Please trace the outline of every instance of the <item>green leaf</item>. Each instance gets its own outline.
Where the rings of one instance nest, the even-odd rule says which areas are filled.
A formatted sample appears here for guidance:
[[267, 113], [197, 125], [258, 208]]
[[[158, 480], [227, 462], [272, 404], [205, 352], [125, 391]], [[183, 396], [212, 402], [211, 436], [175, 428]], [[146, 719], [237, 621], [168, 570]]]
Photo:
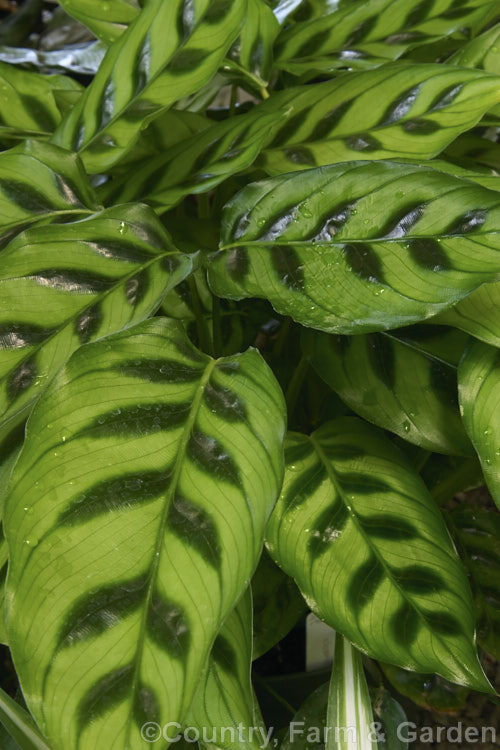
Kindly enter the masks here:
[[386, 330], [422, 320], [452, 306], [485, 281], [496, 281], [500, 274], [500, 195], [469, 181], [425, 167], [389, 162], [351, 162], [276, 177], [247, 185], [225, 207], [222, 219], [220, 250], [209, 263], [209, 284], [216, 295], [232, 298], [261, 297], [268, 299], [276, 310], [309, 327], [333, 333], [351, 334]]
[[127, 29], [129, 24], [134, 21], [141, 9], [139, 2], [135, 0], [112, 0], [112, 2], [101, 2], [101, 0], [60, 0], [60, 4], [68, 14], [77, 19], [91, 30], [96, 37], [109, 44], [113, 42]]
[[473, 131], [464, 133], [451, 143], [444, 152], [443, 156], [450, 159], [455, 162], [476, 171], [482, 167], [487, 169], [485, 176], [489, 174], [497, 177], [498, 182], [498, 171], [500, 171], [500, 144], [487, 138], [481, 137], [476, 134]]
[[442, 324], [454, 326], [493, 346], [500, 347], [500, 282], [489, 284], [483, 284], [455, 306], [444, 311], [428, 321], [428, 323], [441, 325]]
[[257, 659], [285, 637], [307, 611], [307, 607], [294, 581], [281, 570], [271, 559], [268, 554], [264, 551], [252, 580], [251, 585], [253, 596], [253, 659]]
[[38, 222], [50, 220], [67, 221], [72, 218], [91, 213], [98, 208], [97, 200], [78, 157], [52, 145], [34, 141], [28, 141], [0, 154], [0, 249], [10, 239], [23, 229]]
[[485, 691], [490, 689], [478, 662], [474, 642], [474, 621], [472, 600], [466, 577], [438, 508], [415, 471], [398, 450], [379, 430], [355, 418], [342, 418], [324, 425], [308, 437], [294, 432], [289, 435], [285, 454], [286, 468], [283, 488], [266, 533], [269, 553], [289, 575], [293, 576], [311, 608], [314, 612], [370, 656], [414, 670], [439, 673], [449, 679]]
[[63, 49], [45, 51], [30, 48], [10, 47], [0, 47], [0, 61], [14, 65], [28, 65], [39, 69], [43, 73], [52, 73], [55, 69], [65, 73], [69, 72], [87, 75], [94, 75], [98, 70], [107, 48], [103, 42], [96, 42], [92, 44], [86, 43], [80, 46]]
[[280, 26], [272, 10], [265, 0], [248, 0], [248, 8], [246, 18], [240, 34], [229, 53], [229, 58], [240, 66], [251, 78], [243, 77], [243, 83], [247, 81], [252, 82], [257, 89], [267, 86], [270, 78], [273, 56], [273, 45], [280, 30]]
[[69, 77], [57, 75], [45, 76], [35, 73], [28, 72], [0, 62], [0, 102], [3, 102], [0, 119], [0, 139], [10, 138], [21, 139], [34, 137], [45, 138], [50, 137], [60, 122], [61, 116], [55, 100], [55, 93], [59, 90], [73, 92], [78, 92], [82, 89], [79, 84]]
[[498, 396], [500, 385], [500, 350], [480, 342], [475, 342], [467, 348], [458, 370], [458, 387], [460, 407], [465, 428], [478, 454], [487, 485], [498, 507], [500, 508], [500, 402]]
[[378, 729], [377, 734], [377, 742], [379, 750], [407, 750], [408, 745], [402, 738], [401, 731], [404, 726], [407, 719], [405, 712], [402, 707], [391, 695], [388, 691], [383, 688], [378, 688], [373, 694], [372, 700], [374, 716], [381, 725]]
[[381, 663], [381, 667], [390, 684], [403, 695], [418, 705], [429, 710], [437, 711], [452, 712], [458, 711], [464, 707], [469, 693], [469, 689], [460, 685], [452, 684], [436, 674], [421, 674], [404, 670], [395, 666]]
[[0, 643], [7, 644], [8, 640], [6, 628], [5, 615], [5, 583], [7, 574], [8, 562], [8, 547], [3, 532], [3, 530], [0, 526]]
[[434, 454], [428, 458], [420, 471], [421, 476], [430, 493], [438, 505], [442, 505], [452, 499], [457, 493], [481, 486], [484, 482], [478, 457], [468, 458]]
[[137, 200], [147, 200], [160, 214], [174, 206], [188, 194], [197, 194], [208, 191], [230, 176], [249, 167], [272, 136], [277, 122], [284, 116], [280, 113], [258, 115], [251, 113], [213, 125], [159, 154], [148, 159], [134, 170], [134, 179], [130, 180], [130, 171], [107, 184], [101, 193], [107, 203], [127, 202]]
[[482, 647], [496, 658], [500, 660], [500, 555], [498, 543], [500, 536], [500, 516], [496, 513], [465, 506], [461, 506], [446, 515], [450, 529], [454, 535], [463, 559], [470, 574], [476, 612], [477, 632], [478, 641]]
[[370, 698], [359, 651], [346, 639], [336, 632], [334, 659], [329, 690], [326, 725], [329, 729], [325, 745], [326, 750], [350, 750], [354, 748], [361, 750], [377, 750], [376, 734], [373, 730], [373, 716]]
[[0, 724], [2, 724], [17, 744], [20, 750], [51, 750], [47, 743], [38, 730], [29, 714], [22, 707], [0, 688]]
[[430, 43], [457, 32], [462, 39], [480, 24], [493, 4], [491, 0], [472, 0], [465, 5], [457, 0], [432, 1], [424, 3], [420, 0], [359, 0], [359, 2], [350, 2], [326, 16], [322, 13], [308, 21], [297, 23], [284, 30], [278, 39], [277, 56], [279, 60], [308, 58], [320, 55], [328, 55], [337, 60], [339, 67], [346, 67], [352, 58], [368, 56], [379, 56], [389, 60], [395, 60], [411, 48]]
[[274, 95], [258, 108], [263, 112], [286, 111], [288, 116], [259, 161], [270, 175], [356, 159], [392, 159], [401, 157], [425, 160], [437, 155], [461, 133], [475, 125], [484, 113], [500, 100], [498, 77], [473, 70], [464, 70], [441, 65], [401, 63], [371, 71], [352, 73], [324, 83], [287, 89]]
[[250, 674], [252, 655], [252, 598], [250, 588], [247, 591], [225, 622], [215, 640], [210, 656], [208, 669], [198, 688], [184, 723], [188, 727], [193, 727], [199, 731], [205, 747], [223, 748], [227, 750], [249, 748], [261, 749], [267, 733], [261, 722], [260, 712], [255, 702]]
[[500, 74], [500, 23], [497, 24], [464, 45], [453, 55], [447, 60], [447, 64], [455, 65], [461, 67], [471, 67], [481, 69], [494, 74]]
[[201, 89], [215, 74], [227, 50], [238, 32], [246, 11], [246, 0], [200, 0], [187, 3], [183, 0], [150, 0], [130, 27], [109, 49], [94, 79], [79, 102], [56, 132], [55, 142], [80, 153], [87, 169], [91, 173], [104, 171], [114, 165], [131, 149], [141, 130], [159, 114], [180, 99]]
[[138, 204], [112, 208], [82, 220], [62, 225], [37, 227], [26, 231], [10, 243], [1, 255], [0, 272], [0, 437], [6, 434], [22, 420], [51, 377], [81, 344], [120, 330], [148, 317], [157, 310], [165, 294], [190, 273], [193, 266], [193, 257], [180, 254], [173, 246], [151, 209]]
[[97, 747], [141, 747], [140, 728], [145, 721], [182, 721], [193, 698], [218, 630], [247, 585], [261, 553], [264, 529], [282, 481], [283, 396], [269, 368], [256, 350], [214, 361], [190, 345], [180, 323], [156, 317], [128, 330], [80, 348], [54, 379], [28, 420], [26, 442], [12, 478], [5, 518], [5, 532], [9, 544], [8, 617], [9, 644], [28, 706], [57, 750], [93, 750]]
[[456, 330], [443, 328], [436, 331], [425, 326], [414, 327], [394, 331], [353, 336], [337, 336], [305, 330], [302, 338], [304, 350], [315, 370], [352, 410], [372, 423], [396, 433], [401, 437], [428, 450], [470, 456], [473, 450], [461, 422], [458, 405], [457, 386], [457, 366], [467, 339]]
[[313, 691], [306, 699], [294, 715], [280, 746], [280, 750], [325, 750], [325, 730], [329, 688], [329, 684], [325, 683]]

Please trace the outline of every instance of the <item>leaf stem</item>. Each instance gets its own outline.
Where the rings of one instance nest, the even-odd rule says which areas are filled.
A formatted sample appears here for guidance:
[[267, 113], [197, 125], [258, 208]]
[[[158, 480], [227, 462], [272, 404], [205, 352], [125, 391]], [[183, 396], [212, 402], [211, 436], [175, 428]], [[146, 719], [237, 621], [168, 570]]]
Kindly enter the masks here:
[[212, 300], [212, 330], [213, 352], [213, 357], [219, 357], [222, 349], [221, 326], [221, 317], [220, 300], [217, 296], [213, 295]]
[[289, 419], [291, 417], [294, 411], [298, 397], [300, 393], [310, 363], [308, 357], [304, 354], [303, 354], [295, 370], [287, 388], [285, 399], [286, 401]]
[[197, 287], [193, 274], [188, 279], [192, 303], [196, 321], [196, 325], [200, 348], [205, 352], [213, 356], [214, 350], [213, 343], [204, 313]]
[[260, 94], [263, 100], [264, 99], [265, 100], [270, 98], [269, 92], [268, 91], [266, 87], [261, 87], [260, 90]]

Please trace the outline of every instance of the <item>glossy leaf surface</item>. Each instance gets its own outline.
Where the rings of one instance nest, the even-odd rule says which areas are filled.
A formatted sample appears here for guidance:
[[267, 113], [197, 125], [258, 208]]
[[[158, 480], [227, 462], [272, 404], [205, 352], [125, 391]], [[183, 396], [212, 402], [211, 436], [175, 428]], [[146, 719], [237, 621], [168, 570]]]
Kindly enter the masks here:
[[[198, 687], [215, 635], [248, 583], [261, 552], [265, 525], [282, 480], [283, 398], [274, 377], [256, 350], [214, 361], [194, 348], [177, 322], [157, 318], [79, 349], [49, 387], [28, 421], [26, 442], [12, 479], [4, 526], [10, 549], [8, 588], [9, 642], [28, 706], [54, 745], [53, 750], [93, 750], [97, 747], [143, 747], [139, 729], [145, 721], [182, 721]], [[86, 575], [80, 575], [83, 557]]]
[[464, 505], [456, 508], [446, 516], [471, 577], [476, 613], [478, 643], [495, 658], [500, 659], [500, 554], [498, 541], [500, 537], [500, 516], [496, 513]]
[[246, 0], [193, 0], [150, 0], [133, 23], [109, 49], [94, 80], [56, 133], [56, 142], [80, 153], [89, 173], [101, 172], [115, 164], [131, 148], [141, 129], [156, 116], [180, 99], [201, 89], [215, 74], [228, 48], [236, 36], [246, 11]]
[[443, 328], [438, 331], [422, 326], [350, 337], [330, 335], [306, 330], [303, 336], [304, 350], [316, 371], [352, 410], [372, 423], [394, 432], [406, 440], [432, 451], [470, 455], [473, 450], [460, 419], [457, 391], [457, 365], [464, 348], [467, 337], [452, 329]]
[[28, 713], [6, 693], [0, 688], [0, 723], [5, 727], [9, 734], [16, 742], [20, 750], [52, 750], [40, 733]]
[[485, 480], [496, 503], [500, 509], [500, 350], [480, 342], [474, 342], [466, 351], [458, 369], [459, 399], [464, 425], [480, 459]]
[[128, 27], [135, 19], [140, 11], [140, 4], [135, 0], [113, 0], [109, 3], [104, 3], [99, 0], [61, 0], [60, 4], [68, 14], [75, 18], [88, 27], [96, 37], [109, 44], [115, 41]]
[[474, 644], [474, 615], [468, 583], [437, 506], [419, 477], [403, 456], [380, 431], [355, 418], [342, 418], [326, 424], [310, 436], [290, 433], [286, 447], [286, 471], [283, 489], [267, 530], [267, 543], [271, 555], [289, 575], [293, 576], [311, 608], [315, 613], [370, 656], [418, 671], [437, 672], [454, 681], [487, 690], [487, 683], [478, 662]]
[[273, 59], [273, 46], [280, 29], [279, 24], [266, 0], [248, 0], [248, 7], [245, 21], [239, 36], [229, 53], [230, 59], [236, 62], [246, 72], [250, 75], [257, 89], [266, 85], [269, 81]]
[[220, 251], [210, 260], [209, 281], [215, 294], [231, 298], [266, 297], [277, 311], [305, 325], [332, 333], [352, 334], [390, 329], [422, 320], [455, 304], [483, 282], [496, 280], [500, 273], [500, 194], [471, 182], [427, 167], [389, 162], [350, 162], [272, 178], [249, 184], [228, 203], [223, 214]]
[[0, 394], [1, 434], [15, 426], [71, 353], [84, 343], [130, 326], [155, 312], [167, 292], [191, 272], [193, 265], [193, 257], [181, 255], [173, 246], [151, 209], [137, 204], [108, 209], [83, 220], [62, 225], [37, 227], [26, 231], [11, 242], [1, 255], [0, 276]]
[[493, 346], [500, 347], [500, 282], [484, 284], [470, 294], [456, 305], [430, 319], [429, 323], [452, 325]]
[[498, 77], [471, 70], [461, 70], [450, 66], [402, 63], [372, 71], [361, 72], [340, 76], [334, 81], [288, 89], [274, 94], [269, 101], [260, 106], [261, 111], [286, 111], [289, 117], [278, 131], [260, 161], [270, 175], [356, 159], [393, 159], [401, 157], [425, 160], [437, 155], [461, 133], [476, 124], [482, 115], [500, 100]]

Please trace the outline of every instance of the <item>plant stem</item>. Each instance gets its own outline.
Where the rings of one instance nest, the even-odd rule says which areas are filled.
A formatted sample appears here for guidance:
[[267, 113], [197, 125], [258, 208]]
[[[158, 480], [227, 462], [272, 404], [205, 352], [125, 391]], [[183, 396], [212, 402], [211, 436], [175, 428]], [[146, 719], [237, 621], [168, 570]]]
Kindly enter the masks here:
[[238, 87], [236, 84], [231, 87], [231, 94], [229, 108], [229, 116], [232, 117], [235, 115], [236, 105], [238, 101]]
[[303, 354], [297, 366], [289, 383], [285, 396], [289, 418], [291, 418], [295, 408], [298, 397], [302, 388], [305, 376], [309, 367], [309, 360], [306, 355]]
[[188, 280], [191, 295], [191, 299], [195, 316], [198, 336], [200, 348], [206, 353], [213, 355], [214, 349], [212, 340], [204, 313], [194, 277], [191, 275]]
[[213, 356], [216, 357], [220, 356], [222, 348], [221, 331], [221, 319], [220, 300], [217, 296], [213, 295], [212, 300], [212, 328], [213, 350]]
[[266, 87], [261, 87], [260, 90], [260, 94], [262, 98], [263, 99], [265, 100], [269, 98], [269, 93]]

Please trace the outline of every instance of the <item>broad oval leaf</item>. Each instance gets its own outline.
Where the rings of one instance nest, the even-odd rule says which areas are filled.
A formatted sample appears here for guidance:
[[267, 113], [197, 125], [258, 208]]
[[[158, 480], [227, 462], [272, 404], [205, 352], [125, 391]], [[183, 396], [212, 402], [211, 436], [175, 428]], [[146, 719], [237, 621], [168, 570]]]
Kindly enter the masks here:
[[500, 553], [499, 549], [500, 529], [500, 516], [496, 513], [468, 506], [461, 505], [446, 515], [448, 525], [454, 536], [470, 575], [475, 604], [478, 642], [482, 647], [496, 658], [500, 659]]
[[488, 691], [488, 683], [478, 662], [474, 642], [474, 618], [471, 595], [465, 574], [438, 508], [413, 468], [382, 432], [355, 418], [342, 418], [324, 425], [310, 436], [290, 433], [285, 452], [286, 469], [283, 490], [266, 531], [269, 553], [289, 575], [293, 576], [314, 612], [370, 656], [413, 670], [438, 673], [453, 681]]
[[195, 135], [148, 159], [134, 170], [134, 180], [130, 179], [130, 171], [105, 185], [101, 193], [107, 203], [125, 202], [144, 199], [160, 213], [174, 206], [188, 194], [197, 194], [208, 191], [233, 174], [249, 167], [272, 136], [277, 122], [283, 118], [280, 112], [260, 115], [251, 113], [216, 124]]
[[348, 66], [350, 59], [377, 56], [393, 61], [413, 47], [439, 40], [455, 32], [465, 35], [477, 27], [491, 9], [493, 2], [489, 0], [472, 0], [466, 4], [458, 0], [445, 0], [441, 2], [423, 2], [419, 0], [360, 0], [356, 2], [349, 2], [339, 9], [326, 15], [322, 14], [304, 22], [295, 24], [284, 30], [278, 39], [277, 55], [280, 60], [298, 59], [326, 55], [338, 60], [339, 67]]
[[8, 240], [23, 229], [43, 220], [43, 222], [60, 220], [64, 221], [80, 215], [89, 214], [98, 209], [98, 202], [79, 159], [73, 154], [52, 145], [34, 141], [28, 141], [0, 154], [0, 248], [4, 246]]
[[193, 348], [179, 323], [157, 317], [128, 330], [80, 348], [52, 382], [28, 421], [26, 442], [12, 478], [5, 519], [5, 530], [10, 552], [8, 584], [8, 624], [9, 642], [28, 706], [57, 750], [93, 750], [97, 747], [143, 747], [139, 729], [147, 721], [182, 721], [192, 700], [217, 632], [247, 585], [261, 553], [264, 529], [282, 482], [283, 397], [273, 375], [256, 349], [215, 361]]
[[433, 318], [429, 319], [428, 323], [440, 325], [442, 324], [454, 326], [493, 346], [500, 347], [500, 282], [488, 284], [483, 284], [455, 306], [444, 311]]
[[60, 4], [68, 14], [82, 23], [90, 29], [96, 37], [109, 44], [113, 42], [127, 29], [129, 24], [134, 21], [141, 9], [141, 4], [135, 0], [111, 0], [111, 2], [101, 2], [101, 0], [61, 0]]
[[87, 169], [91, 173], [104, 171], [115, 164], [132, 146], [146, 124], [178, 100], [201, 89], [215, 74], [227, 50], [237, 34], [246, 11], [246, 0], [150, 0], [129, 28], [109, 49], [94, 80], [55, 134], [55, 142], [80, 153]]
[[302, 339], [304, 350], [316, 371], [353, 411], [376, 425], [392, 431], [410, 442], [432, 451], [464, 455], [475, 454], [463, 427], [459, 413], [457, 389], [457, 367], [468, 337], [453, 329], [442, 328], [437, 331], [426, 326], [413, 327], [390, 331], [354, 336], [335, 336], [309, 330], [304, 332]]
[[333, 81], [289, 89], [275, 94], [259, 108], [262, 112], [286, 111], [289, 117], [279, 129], [259, 161], [268, 174], [277, 174], [356, 159], [394, 159], [401, 157], [425, 160], [437, 155], [460, 134], [475, 125], [486, 111], [500, 101], [499, 78], [474, 70], [463, 70], [442, 65], [401, 63], [393, 66], [341, 76]]
[[460, 364], [458, 372], [459, 399], [464, 425], [479, 457], [486, 483], [499, 509], [500, 506], [500, 350], [480, 342], [475, 342], [468, 347]]
[[249, 297], [266, 297], [277, 311], [305, 325], [328, 332], [351, 334], [390, 329], [422, 320], [450, 307], [486, 281], [496, 281], [500, 275], [500, 194], [466, 180], [426, 167], [388, 162], [350, 162], [284, 175], [247, 185], [226, 205], [223, 216], [220, 251], [209, 261], [209, 282], [216, 295], [238, 299]]
[[0, 120], [0, 139], [49, 138], [62, 119], [57, 104], [56, 95], [58, 91], [71, 92], [78, 94], [81, 90], [81, 86], [70, 77], [58, 75], [47, 76], [22, 70], [8, 64], [0, 62], [0, 100], [2, 104]]
[[139, 204], [108, 209], [83, 220], [62, 225], [37, 227], [23, 233], [10, 243], [0, 257], [0, 438], [9, 433], [26, 415], [33, 402], [73, 351], [84, 343], [120, 330], [148, 317], [159, 307], [165, 294], [190, 273], [193, 266], [193, 257], [180, 254], [173, 246], [151, 209]]

